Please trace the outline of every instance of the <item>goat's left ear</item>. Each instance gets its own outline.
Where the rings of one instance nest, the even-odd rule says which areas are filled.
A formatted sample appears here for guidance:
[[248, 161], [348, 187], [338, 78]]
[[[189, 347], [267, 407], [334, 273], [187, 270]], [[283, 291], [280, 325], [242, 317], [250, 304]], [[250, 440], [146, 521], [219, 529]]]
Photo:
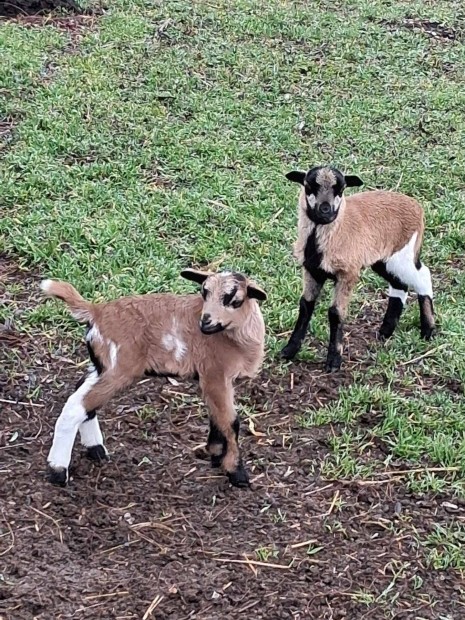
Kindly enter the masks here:
[[306, 173], [301, 171], [291, 171], [285, 175], [286, 177], [289, 181], [298, 183], [302, 185], [304, 184]]
[[363, 182], [358, 176], [354, 175], [347, 175], [343, 178], [345, 178], [345, 182], [347, 187], [358, 187], [363, 185]]
[[180, 276], [188, 280], [193, 281], [201, 285], [211, 274], [210, 272], [205, 272], [188, 268], [180, 272]]
[[264, 301], [267, 299], [267, 295], [265, 291], [253, 282], [249, 280], [247, 287], [247, 295], [249, 298], [256, 299], [260, 301]]

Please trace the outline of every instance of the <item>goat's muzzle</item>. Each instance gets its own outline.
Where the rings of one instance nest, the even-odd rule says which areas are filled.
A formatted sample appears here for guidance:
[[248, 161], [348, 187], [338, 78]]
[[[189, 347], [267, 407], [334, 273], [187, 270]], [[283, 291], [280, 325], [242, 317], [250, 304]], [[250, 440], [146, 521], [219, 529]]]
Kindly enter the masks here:
[[331, 205], [327, 202], [324, 202], [319, 205], [311, 209], [307, 209], [309, 218], [315, 223], [320, 225], [324, 225], [332, 223], [336, 218], [338, 214], [338, 209]]
[[220, 323], [213, 324], [211, 321], [211, 318], [209, 314], [204, 314], [199, 321], [199, 325], [202, 332], [207, 335], [216, 333], [224, 330], [225, 326]]

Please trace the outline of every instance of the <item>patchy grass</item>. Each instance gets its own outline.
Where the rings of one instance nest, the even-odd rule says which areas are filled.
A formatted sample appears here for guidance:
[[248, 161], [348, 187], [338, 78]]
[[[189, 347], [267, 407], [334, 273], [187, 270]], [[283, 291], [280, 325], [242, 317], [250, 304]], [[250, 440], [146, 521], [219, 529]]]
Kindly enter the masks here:
[[[280, 383], [274, 394], [262, 399], [263, 408], [286, 415], [276, 404], [294, 376], [302, 381], [302, 368], [279, 361], [277, 355], [296, 317], [301, 278], [290, 254], [296, 226], [296, 190], [282, 175], [291, 168], [329, 162], [363, 177], [367, 187], [397, 188], [419, 199], [425, 207], [427, 226], [423, 257], [433, 272], [439, 333], [431, 344], [420, 341], [418, 309], [412, 298], [393, 339], [383, 346], [372, 338], [384, 310], [383, 283], [368, 271], [357, 288], [347, 335], [345, 365], [339, 385], [321, 374], [327, 328], [328, 291], [323, 297], [301, 358], [308, 366], [308, 383], [318, 396], [307, 400], [303, 391], [292, 399], [290, 413], [313, 439], [302, 448], [305, 471], [333, 481], [382, 484], [391, 479], [416, 496], [445, 495], [463, 497], [465, 477], [464, 338], [465, 165], [463, 111], [465, 104], [465, 27], [461, 2], [390, 2], [378, 1], [325, 2], [168, 0], [162, 3], [114, 0], [106, 14], [72, 28], [51, 20], [41, 23], [4, 22], [0, 30], [0, 154], [0, 252], [15, 253], [23, 269], [73, 282], [85, 295], [97, 300], [134, 292], [194, 289], [177, 275], [186, 264], [236, 268], [252, 274], [270, 293], [263, 309], [268, 329], [266, 370]], [[15, 326], [21, 337], [48, 338], [48, 353], [58, 354], [53, 343], [70, 336], [67, 358], [75, 352], [80, 331], [58, 303], [15, 302], [19, 284], [10, 280], [0, 310], [0, 322]], [[429, 563], [433, 569], [464, 569], [456, 531], [443, 524], [426, 540]], [[394, 566], [392, 579], [382, 591], [355, 590], [349, 595], [371, 610], [381, 605], [387, 615], [404, 573]], [[327, 533], [343, 537], [348, 529], [337, 500], [331, 510], [338, 518], [325, 524]], [[275, 526], [287, 527], [290, 511], [272, 508], [266, 519]], [[169, 407], [201, 407], [190, 394], [170, 396]], [[239, 407], [249, 426], [254, 417], [253, 399], [243, 398]], [[38, 400], [42, 389], [32, 378], [23, 398]], [[150, 403], [140, 406], [138, 416], [144, 422], [156, 417]], [[13, 381], [18, 360], [12, 349], [6, 376]], [[255, 556], [264, 558], [273, 546], [256, 547]], [[419, 575], [408, 576], [411, 588], [422, 588]], [[325, 449], [306, 456], [319, 437]], [[295, 446], [283, 437], [282, 447], [291, 454]], [[257, 449], [253, 462], [261, 468], [263, 459]], [[150, 464], [139, 454], [136, 465]], [[280, 427], [263, 428], [271, 436]]]

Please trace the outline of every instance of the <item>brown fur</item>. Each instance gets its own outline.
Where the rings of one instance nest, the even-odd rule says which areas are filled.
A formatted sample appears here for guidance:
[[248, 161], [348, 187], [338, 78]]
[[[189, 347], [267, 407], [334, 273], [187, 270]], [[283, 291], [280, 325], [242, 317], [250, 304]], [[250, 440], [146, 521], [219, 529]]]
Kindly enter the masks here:
[[[417, 257], [422, 243], [424, 228], [424, 218], [422, 206], [415, 200], [403, 194], [385, 191], [370, 191], [343, 197], [338, 217], [332, 224], [318, 227], [317, 242], [324, 250], [324, 260], [321, 266], [327, 271], [335, 274], [351, 272], [358, 274], [363, 267], [367, 267], [380, 260], [385, 260], [408, 244], [414, 233], [418, 233], [415, 246], [415, 252]], [[305, 190], [302, 189], [299, 197], [298, 216], [298, 238], [294, 247], [294, 253], [299, 263], [303, 265], [305, 246], [309, 235], [315, 226], [307, 217], [306, 210]]]
[[[84, 300], [71, 284], [49, 280], [43, 283], [45, 293], [63, 300], [77, 319], [88, 323], [90, 327], [87, 338], [94, 354], [103, 367], [103, 372], [83, 398], [84, 410], [91, 412], [103, 406], [111, 397], [143, 376], [147, 372], [158, 374], [172, 374], [186, 379], [198, 374], [203, 396], [209, 408], [212, 422], [226, 438], [227, 448], [223, 458], [223, 468], [232, 475], [240, 465], [239, 449], [232, 426], [237, 417], [234, 405], [233, 381], [239, 377], [252, 377], [258, 372], [264, 357], [264, 323], [258, 303], [252, 295], [264, 298], [266, 294], [252, 282], [239, 274], [204, 274], [190, 270], [182, 273], [191, 279], [204, 278], [204, 288], [208, 291], [205, 302], [200, 295], [155, 294], [127, 297], [104, 303], [94, 304]], [[227, 328], [217, 333], [203, 334], [198, 324], [206, 313], [210, 315], [212, 324], [222, 324]], [[244, 303], [236, 309], [223, 305], [224, 296], [235, 291], [235, 301]], [[212, 455], [216, 448], [212, 443]]]

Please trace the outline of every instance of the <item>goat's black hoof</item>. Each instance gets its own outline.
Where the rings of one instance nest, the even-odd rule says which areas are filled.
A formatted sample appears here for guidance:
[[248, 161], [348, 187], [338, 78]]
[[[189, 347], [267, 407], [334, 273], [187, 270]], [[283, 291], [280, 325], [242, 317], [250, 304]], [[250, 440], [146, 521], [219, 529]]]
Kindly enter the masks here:
[[377, 339], [381, 342], [385, 342], [390, 339], [393, 333], [393, 332], [389, 330], [390, 331], [383, 329], [381, 326], [381, 328], [377, 334]]
[[234, 486], [240, 488], [245, 488], [250, 486], [250, 483], [248, 475], [245, 469], [241, 463], [234, 472], [226, 472], [230, 483]]
[[340, 369], [342, 362], [342, 357], [340, 356], [337, 356], [327, 359], [325, 366], [325, 371], [328, 373], [336, 372]]
[[56, 486], [66, 487], [68, 480], [68, 469], [63, 467], [57, 468], [53, 468], [49, 465], [48, 469], [47, 478], [50, 483]]
[[87, 458], [93, 461], [100, 463], [109, 460], [108, 453], [103, 445], [96, 445], [87, 448], [86, 454]]
[[281, 357], [287, 360], [291, 360], [292, 359], [296, 356], [300, 349], [300, 345], [289, 342], [281, 351]]
[[422, 339], [429, 341], [435, 336], [436, 331], [434, 327], [430, 327], [426, 328], [422, 328], [420, 334]]

